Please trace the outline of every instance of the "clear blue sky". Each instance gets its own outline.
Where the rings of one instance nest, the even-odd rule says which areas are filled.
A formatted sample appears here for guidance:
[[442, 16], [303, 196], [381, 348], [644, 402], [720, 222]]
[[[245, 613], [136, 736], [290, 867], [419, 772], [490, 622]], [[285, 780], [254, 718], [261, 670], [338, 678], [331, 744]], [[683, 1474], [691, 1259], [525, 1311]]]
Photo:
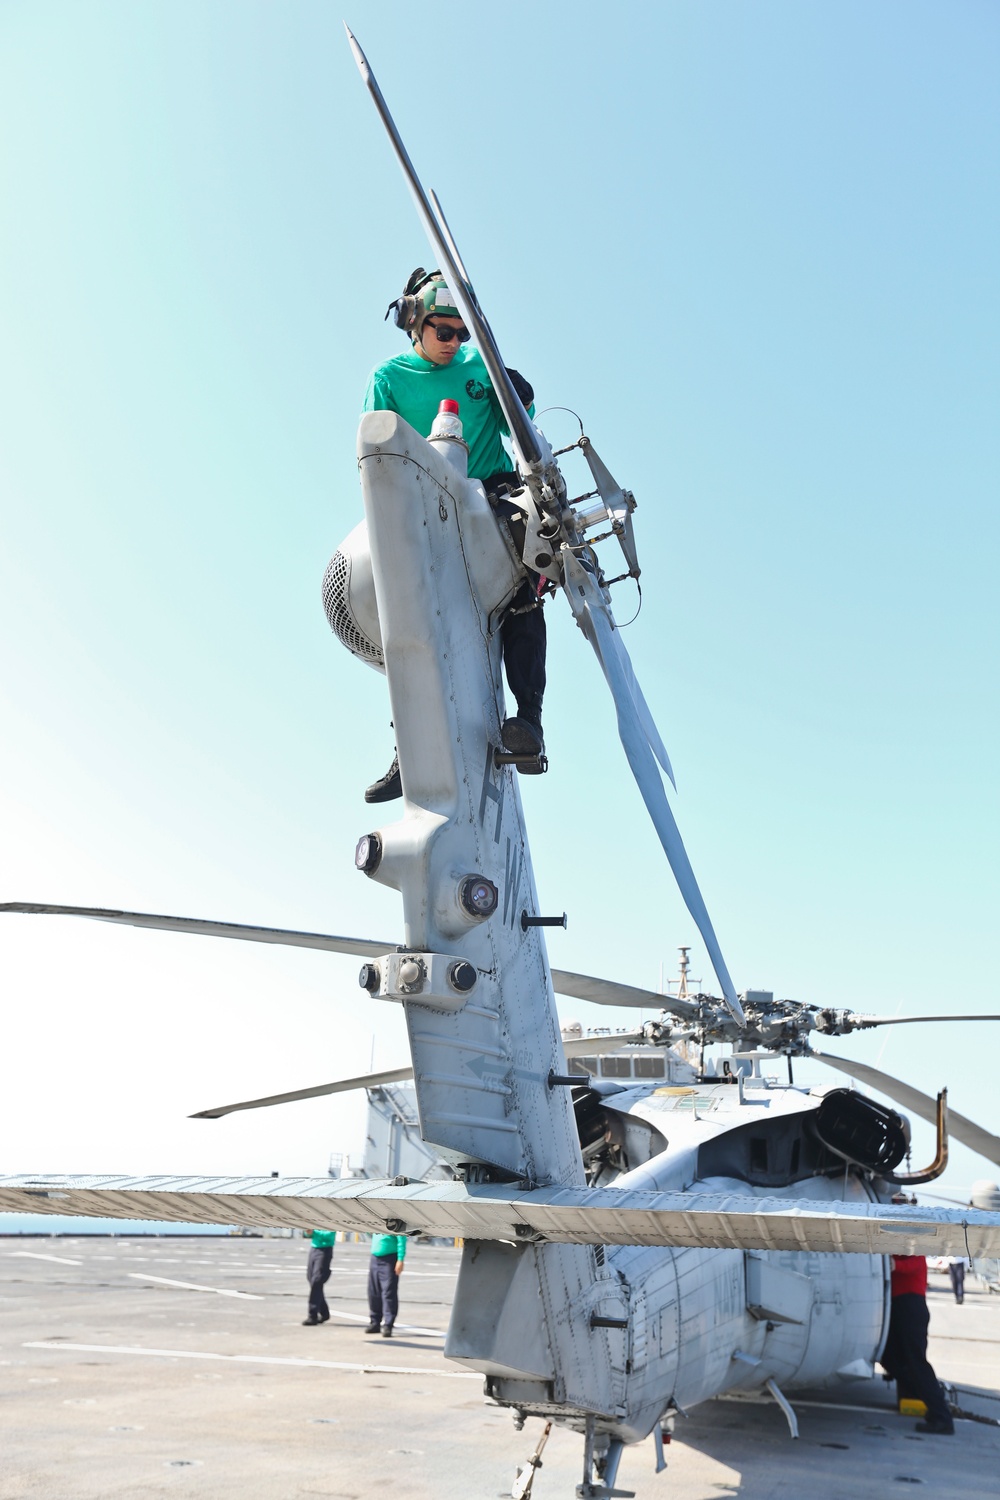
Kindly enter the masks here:
[[[531, 8], [368, 6], [351, 16], [418, 166], [442, 199], [506, 357], [534, 380], [539, 406], [572, 406], [618, 479], [636, 492], [645, 604], [626, 639], [678, 773], [677, 815], [737, 986], [892, 1014], [1000, 1010], [994, 963], [997, 903], [997, 601], [1000, 12], [992, 3], [669, 3], [655, 7], [553, 4]], [[355, 874], [352, 846], [371, 821], [360, 794], [392, 754], [384, 685], [329, 636], [318, 593], [325, 560], [360, 516], [353, 441], [368, 370], [402, 345], [382, 311], [428, 248], [329, 4], [8, 0], [0, 9], [0, 898], [120, 906], [397, 939], [397, 898]], [[356, 961], [65, 922], [5, 919], [1, 936], [6, 996], [0, 1166], [16, 1169], [324, 1172], [329, 1151], [362, 1149], [363, 1107], [323, 1101], [212, 1124], [185, 1121], [192, 1109], [361, 1071], [406, 1060], [401, 1018], [357, 989]], [[549, 776], [524, 788], [542, 904], [571, 916], [549, 945], [555, 964], [654, 987], [685, 942], [707, 984], [711, 976], [629, 778], [597, 668], [559, 599], [550, 610]], [[999, 1128], [994, 1079], [1000, 1027], [897, 1028], [839, 1044]], [[951, 1181], [998, 1173], [957, 1150]], [[633, 1019], [562, 1002], [585, 1023]], [[553, 440], [573, 436], [568, 418], [542, 419]]]

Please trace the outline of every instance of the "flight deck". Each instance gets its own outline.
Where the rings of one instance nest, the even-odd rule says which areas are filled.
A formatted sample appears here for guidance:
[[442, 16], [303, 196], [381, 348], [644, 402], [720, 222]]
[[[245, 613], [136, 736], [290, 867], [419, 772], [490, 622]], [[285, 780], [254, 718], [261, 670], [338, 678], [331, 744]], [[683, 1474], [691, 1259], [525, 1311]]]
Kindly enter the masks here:
[[[343, 1500], [396, 1495], [411, 1500], [487, 1500], [509, 1494], [517, 1466], [529, 1458], [542, 1428], [536, 1420], [515, 1431], [510, 1413], [484, 1401], [482, 1378], [445, 1360], [442, 1350], [460, 1255], [451, 1245], [414, 1244], [402, 1279], [400, 1317], [393, 1339], [365, 1336], [367, 1246], [338, 1244], [327, 1293], [332, 1319], [315, 1329], [304, 1326], [307, 1244], [303, 1239], [127, 1236], [115, 1237], [0, 1237], [0, 1500], [103, 1500], [176, 1494], [218, 1500], [323, 1496]], [[979, 1417], [958, 1421], [954, 1438], [920, 1437], [891, 1404], [891, 1389], [880, 1380], [845, 1383], [842, 1390], [792, 1398], [801, 1436], [793, 1443], [780, 1408], [770, 1401], [714, 1400], [678, 1419], [665, 1473], [655, 1475], [653, 1441], [626, 1449], [616, 1484], [642, 1500], [716, 1500], [728, 1494], [747, 1500], [882, 1500], [920, 1486], [922, 1495], [995, 1500], [1000, 1462], [1000, 1401], [1000, 1299], [969, 1277], [964, 1305], [955, 1305], [946, 1277], [932, 1274], [930, 1357], [941, 1380], [959, 1387], [960, 1402]], [[531, 1500], [569, 1500], [579, 1480], [579, 1437], [557, 1427], [548, 1441]]]

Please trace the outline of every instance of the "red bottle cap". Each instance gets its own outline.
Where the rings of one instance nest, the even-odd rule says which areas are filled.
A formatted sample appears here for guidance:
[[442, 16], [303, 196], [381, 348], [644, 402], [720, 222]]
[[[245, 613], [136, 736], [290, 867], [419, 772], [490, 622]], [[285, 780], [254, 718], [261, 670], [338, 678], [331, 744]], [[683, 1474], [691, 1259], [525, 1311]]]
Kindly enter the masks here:
[[451, 399], [445, 399], [440, 402], [439, 409], [439, 414], [446, 414], [459, 415], [459, 403]]

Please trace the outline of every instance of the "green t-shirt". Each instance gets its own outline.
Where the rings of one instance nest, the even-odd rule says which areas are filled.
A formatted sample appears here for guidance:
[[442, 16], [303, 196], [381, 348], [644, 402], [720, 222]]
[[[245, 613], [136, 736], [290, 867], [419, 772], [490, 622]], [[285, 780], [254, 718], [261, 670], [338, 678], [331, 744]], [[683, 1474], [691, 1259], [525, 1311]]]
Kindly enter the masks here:
[[464, 438], [469, 447], [469, 477], [484, 479], [495, 473], [512, 471], [513, 465], [500, 436], [510, 434], [480, 353], [469, 345], [461, 346], [449, 366], [435, 366], [412, 349], [379, 365], [370, 375], [362, 410], [394, 410], [423, 436], [428, 437], [442, 399], [457, 400]]
[[321, 1248], [325, 1248], [334, 1246], [336, 1242], [336, 1231], [327, 1231], [313, 1230], [311, 1242], [312, 1247]]
[[406, 1237], [402, 1235], [374, 1234], [372, 1238], [372, 1254], [377, 1257], [391, 1256], [396, 1260], [401, 1261], [405, 1260], [407, 1242]]

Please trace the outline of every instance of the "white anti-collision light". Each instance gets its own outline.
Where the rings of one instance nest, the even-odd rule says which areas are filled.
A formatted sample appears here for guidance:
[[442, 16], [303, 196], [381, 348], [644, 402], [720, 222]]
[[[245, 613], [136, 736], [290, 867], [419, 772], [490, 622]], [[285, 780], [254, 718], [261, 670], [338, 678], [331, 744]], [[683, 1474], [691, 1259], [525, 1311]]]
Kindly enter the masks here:
[[378, 832], [364, 835], [357, 842], [355, 854], [355, 863], [357, 869], [369, 875], [373, 874], [377, 869], [382, 859], [382, 842]]
[[489, 879], [480, 875], [471, 875], [462, 880], [459, 890], [459, 898], [462, 908], [470, 915], [478, 919], [484, 919], [492, 915], [498, 904], [498, 889]]

